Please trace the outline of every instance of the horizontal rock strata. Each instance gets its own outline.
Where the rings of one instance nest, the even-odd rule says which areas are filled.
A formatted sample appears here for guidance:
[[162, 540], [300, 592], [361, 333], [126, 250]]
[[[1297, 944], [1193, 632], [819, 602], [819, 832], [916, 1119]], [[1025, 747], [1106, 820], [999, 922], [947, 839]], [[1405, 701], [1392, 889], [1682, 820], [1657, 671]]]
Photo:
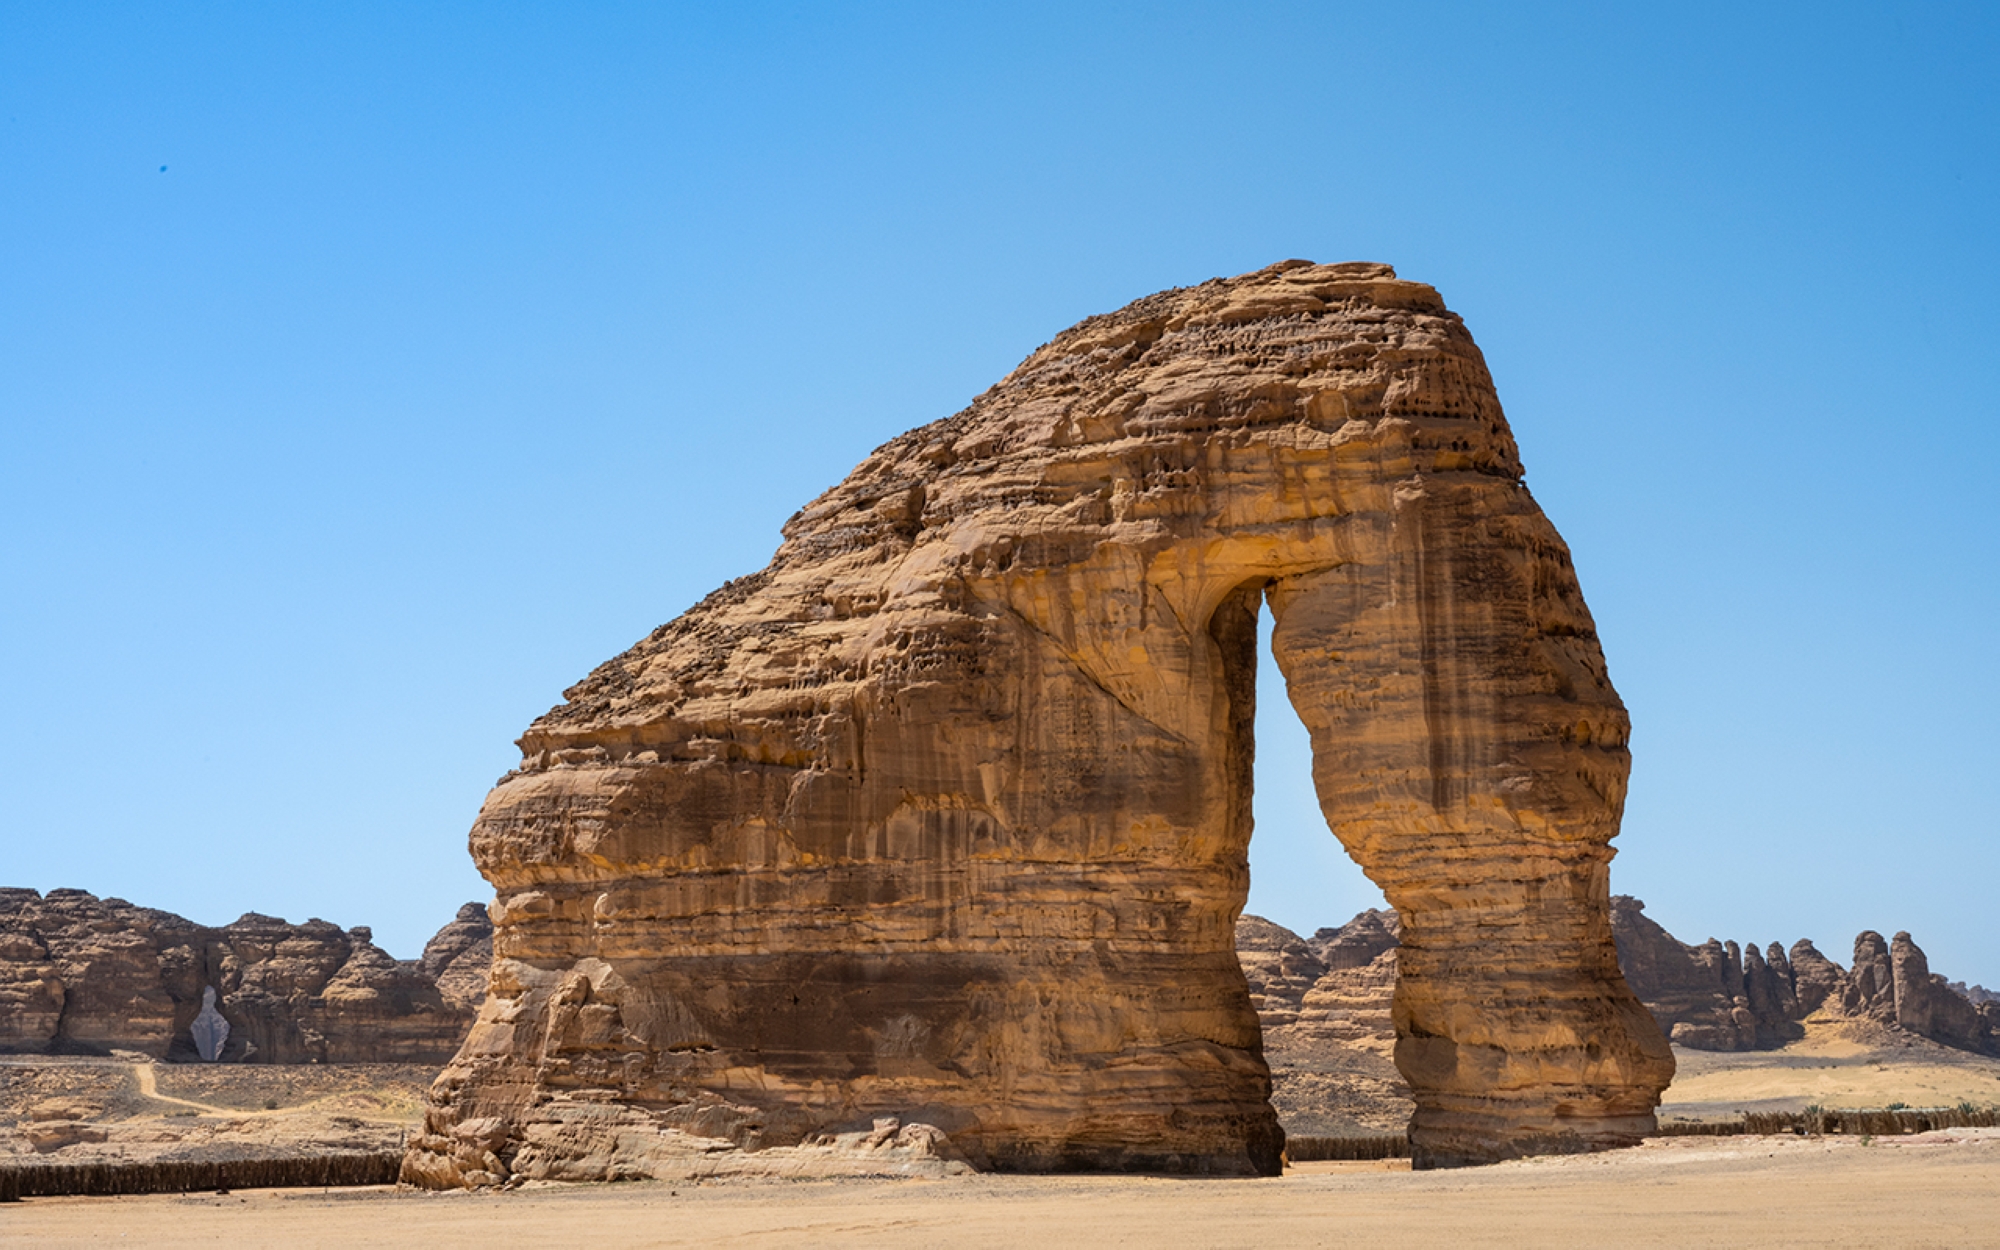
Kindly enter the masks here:
[[396, 961], [374, 944], [367, 927], [345, 929], [317, 919], [297, 925], [253, 912], [222, 928], [204, 927], [173, 914], [75, 890], [0, 889], [0, 1053], [108, 1054], [113, 1048], [184, 1061], [199, 1058], [193, 1028], [208, 990], [229, 1030], [219, 1060], [256, 1063], [371, 1062], [442, 1063], [455, 1052], [485, 994], [485, 966], [491, 954], [490, 926], [480, 905], [469, 905], [432, 943], [422, 961]]
[[521, 737], [522, 763], [491, 792], [470, 835], [475, 862], [497, 890], [493, 995], [440, 1084], [408, 1174], [429, 1184], [478, 1183], [495, 1176], [616, 1176], [664, 1132], [697, 1133], [752, 1151], [862, 1130], [879, 1116], [939, 1128], [975, 1166], [1261, 1173], [1277, 1168], [1281, 1141], [1233, 932], [1246, 893], [1257, 614], [1269, 603], [1289, 696], [1313, 737], [1315, 780], [1330, 827], [1400, 911], [1395, 1059], [1417, 1093], [1412, 1135], [1422, 1166], [1637, 1141], [1672, 1070], [1670, 1049], [1618, 976], [1607, 915], [1607, 868], [1628, 774], [1627, 729], [1563, 542], [1533, 501], [1479, 349], [1433, 290], [1377, 265], [1289, 264], [1158, 295], [1066, 330], [963, 412], [895, 439], [789, 521], [770, 567], [732, 583], [592, 673]]
[[1409, 1087], [1393, 1063], [1396, 1035], [1392, 1006], [1397, 982], [1396, 919], [1392, 911], [1369, 911], [1339, 929], [1322, 929], [1307, 940], [1263, 918], [1245, 915], [1236, 926], [1239, 953], [1262, 1028], [1263, 1051], [1273, 1077], [1272, 1103], [1287, 1134], [1326, 1135], [1378, 1134], [1405, 1130], [1414, 1108]]

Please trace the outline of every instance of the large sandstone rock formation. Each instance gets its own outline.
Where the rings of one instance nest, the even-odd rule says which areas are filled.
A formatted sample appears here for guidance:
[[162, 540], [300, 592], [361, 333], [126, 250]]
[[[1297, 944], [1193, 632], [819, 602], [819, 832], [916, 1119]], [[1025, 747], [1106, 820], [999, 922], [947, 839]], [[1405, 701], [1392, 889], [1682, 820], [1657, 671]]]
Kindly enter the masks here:
[[196, 1059], [191, 1029], [207, 989], [214, 989], [219, 1011], [231, 1028], [220, 1060], [266, 1063], [337, 1062], [443, 1062], [455, 1052], [485, 994], [484, 962], [490, 959], [490, 927], [479, 904], [470, 905], [432, 941], [423, 961], [399, 962], [374, 945], [367, 927], [347, 929], [316, 919], [297, 925], [253, 912], [222, 928], [207, 928], [170, 913], [73, 890], [0, 889], [0, 1051], [87, 1054], [123, 1049], [165, 1058]]
[[1775, 1048], [1804, 1035], [1803, 1022], [1809, 1018], [1872, 1022], [1964, 1050], [2000, 1055], [2000, 1005], [1984, 1004], [1929, 970], [1927, 958], [1906, 931], [1889, 941], [1869, 930], [1855, 939], [1852, 969], [1842, 969], [1807, 940], [1796, 941], [1788, 954], [1775, 942], [1760, 955], [1755, 945], [1709, 940], [1698, 946], [1684, 945], [1644, 914], [1642, 901], [1619, 895], [1612, 900], [1613, 929], [1625, 978], [1674, 1042], [1698, 1049], [1732, 1051]]
[[444, 1076], [404, 1175], [424, 1184], [661, 1173], [693, 1149], [782, 1147], [891, 1116], [940, 1128], [978, 1166], [1271, 1172], [1282, 1144], [1232, 931], [1246, 891], [1257, 613], [1268, 602], [1290, 701], [1309, 729], [1326, 820], [1402, 915], [1395, 1054], [1417, 1098], [1411, 1133], [1420, 1165], [1637, 1141], [1673, 1068], [1666, 1041], [1619, 977], [1609, 926], [1607, 870], [1628, 776], [1627, 727], [1563, 542], [1534, 503], [1479, 349], [1434, 291], [1378, 265], [1293, 263], [1150, 297], [1065, 331], [961, 413], [894, 439], [790, 521], [770, 566], [728, 585], [591, 674], [521, 737], [522, 761], [489, 795], [469, 840], [497, 894], [493, 994]]

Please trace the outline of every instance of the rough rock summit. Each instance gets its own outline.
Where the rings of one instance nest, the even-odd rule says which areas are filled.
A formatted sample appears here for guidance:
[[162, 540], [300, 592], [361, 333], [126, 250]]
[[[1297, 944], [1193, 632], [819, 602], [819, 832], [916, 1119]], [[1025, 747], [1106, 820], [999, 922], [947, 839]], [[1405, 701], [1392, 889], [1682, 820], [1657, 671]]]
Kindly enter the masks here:
[[1233, 932], [1246, 895], [1257, 613], [1268, 603], [1288, 695], [1313, 738], [1315, 783], [1329, 826], [1401, 914], [1393, 1050], [1417, 1102], [1410, 1137], [1422, 1166], [1633, 1142], [1650, 1129], [1672, 1052], [1617, 970], [1606, 876], [1628, 777], [1627, 727], [1563, 542], [1533, 500], [1480, 351], [1435, 291], [1381, 265], [1292, 263], [1149, 297], [1065, 331], [959, 414], [895, 438], [790, 520], [770, 566], [726, 586], [589, 675], [521, 737], [522, 763], [489, 794], [469, 841], [497, 896], [493, 990], [458, 1057], [440, 1077], [404, 1177], [428, 1185], [672, 1173], [693, 1151], [798, 1149], [886, 1122], [933, 1127], [974, 1167], [1272, 1173], [1282, 1138]]

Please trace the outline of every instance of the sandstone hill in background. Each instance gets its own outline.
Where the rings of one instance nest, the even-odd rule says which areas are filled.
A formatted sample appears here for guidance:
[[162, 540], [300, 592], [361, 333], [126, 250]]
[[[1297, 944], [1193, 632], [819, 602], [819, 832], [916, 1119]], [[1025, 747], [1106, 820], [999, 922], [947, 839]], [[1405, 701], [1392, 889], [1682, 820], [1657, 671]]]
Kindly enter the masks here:
[[[1677, 1047], [1729, 1053], [1778, 1049], [1805, 1036], [1808, 1021], [1834, 1028], [1874, 1048], [1922, 1039], [1968, 1053], [2000, 1056], [2000, 1004], [1985, 988], [1953, 984], [1930, 972], [1923, 952], [1904, 932], [1889, 941], [1869, 930], [1856, 937], [1854, 967], [1844, 969], [1801, 940], [1787, 954], [1773, 943], [1765, 953], [1730, 942], [1682, 943], [1644, 915], [1641, 901], [1620, 895], [1612, 900], [1613, 929], [1625, 978]], [[1414, 1105], [1393, 1060], [1395, 1034], [1390, 1010], [1396, 982], [1398, 918], [1391, 910], [1364, 911], [1342, 927], [1321, 929], [1308, 938], [1252, 914], [1241, 918], [1236, 933], [1239, 955], [1263, 1029], [1265, 1054], [1273, 1075], [1273, 1102], [1289, 1134], [1330, 1135], [1401, 1131]]]
[[118, 1049], [169, 1060], [198, 1057], [191, 1029], [202, 1008], [205, 989], [214, 989], [217, 1009], [230, 1026], [220, 1061], [275, 1064], [364, 1062], [442, 1064], [453, 1055], [485, 997], [492, 931], [482, 904], [468, 904], [433, 938], [418, 961], [398, 961], [373, 944], [369, 928], [342, 928], [317, 918], [298, 925], [252, 912], [221, 928], [204, 927], [180, 916], [79, 890], [0, 889], [0, 1053], [102, 1055]]
[[1888, 940], [1870, 929], [1855, 937], [1851, 968], [1842, 969], [1803, 938], [1786, 951], [1774, 941], [1761, 954], [1754, 943], [1719, 942], [1712, 938], [1698, 946], [1685, 945], [1643, 914], [1644, 903], [1627, 895], [1613, 898], [1612, 919], [1621, 964], [1627, 980], [1674, 1042], [1696, 1049], [1727, 1051], [1771, 1049], [1804, 1036], [1804, 1022], [1813, 1017], [1878, 1025], [1968, 1052], [2000, 1056], [2000, 1000], [1982, 987], [1957, 985], [1930, 971], [1925, 954], [1905, 931]]
[[[442, 1064], [453, 1055], [486, 993], [493, 930], [482, 905], [468, 902], [412, 962], [391, 959], [362, 927], [344, 930], [318, 919], [295, 925], [253, 912], [219, 929], [79, 890], [0, 889], [0, 1053], [99, 1054], [121, 1049], [163, 1059], [195, 1059], [190, 1029], [209, 986], [231, 1030], [222, 1061], [270, 1064], [365, 1062]], [[1972, 1053], [2000, 1056], [2000, 997], [1931, 973], [1924, 954], [1906, 932], [1887, 940], [1870, 930], [1856, 937], [1852, 967], [1842, 968], [1804, 939], [1785, 949], [1728, 942], [1682, 943], [1646, 916], [1638, 899], [1613, 898], [1613, 929], [1626, 979], [1672, 1040], [1686, 1049], [1732, 1052], [1776, 1049], [1803, 1036], [1808, 1019], [1866, 1031], [1877, 1044], [1911, 1036]], [[1393, 1063], [1398, 917], [1385, 908], [1303, 937], [1256, 915], [1242, 917], [1235, 937], [1274, 1075], [1274, 1103], [1289, 1132], [1400, 1131], [1411, 1110], [1408, 1091]]]

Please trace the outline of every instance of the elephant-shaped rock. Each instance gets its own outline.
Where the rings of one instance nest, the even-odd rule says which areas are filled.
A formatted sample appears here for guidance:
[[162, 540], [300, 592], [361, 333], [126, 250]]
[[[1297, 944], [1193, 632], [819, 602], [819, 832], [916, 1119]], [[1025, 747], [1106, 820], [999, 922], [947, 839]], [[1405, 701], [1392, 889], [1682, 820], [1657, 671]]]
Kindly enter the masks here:
[[1232, 940], [1247, 893], [1258, 615], [1268, 605], [1289, 701], [1311, 733], [1314, 782], [1328, 826], [1400, 915], [1395, 1058], [1415, 1093], [1411, 1140], [1419, 1167], [1630, 1143], [1646, 1133], [1674, 1066], [1658, 1027], [1621, 980], [1608, 919], [1608, 869], [1629, 775], [1628, 728], [1564, 543], [1533, 499], [1481, 353], [1435, 291], [1375, 264], [1291, 263], [1150, 296], [1062, 333], [960, 413], [895, 438], [789, 521], [770, 566], [726, 585], [584, 679], [519, 739], [523, 760], [486, 799], [469, 841], [496, 894], [492, 990], [460, 1054], [440, 1077], [405, 1175], [431, 1185], [713, 1172], [718, 1158], [872, 1141], [871, 1125], [925, 1126], [925, 1150], [981, 1168], [1273, 1173], [1282, 1149], [1259, 1032]]

